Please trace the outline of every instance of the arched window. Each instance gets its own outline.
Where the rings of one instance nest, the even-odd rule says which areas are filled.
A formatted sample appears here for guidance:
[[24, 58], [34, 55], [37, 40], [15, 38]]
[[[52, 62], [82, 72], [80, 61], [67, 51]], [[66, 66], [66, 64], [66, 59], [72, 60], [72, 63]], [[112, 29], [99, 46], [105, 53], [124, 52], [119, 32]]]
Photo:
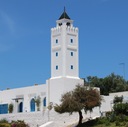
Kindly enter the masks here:
[[43, 106], [46, 107], [46, 96], [43, 101]]
[[23, 112], [23, 102], [20, 102], [19, 105], [19, 112]]
[[35, 101], [33, 97], [30, 102], [30, 111], [33, 112], [35, 111]]

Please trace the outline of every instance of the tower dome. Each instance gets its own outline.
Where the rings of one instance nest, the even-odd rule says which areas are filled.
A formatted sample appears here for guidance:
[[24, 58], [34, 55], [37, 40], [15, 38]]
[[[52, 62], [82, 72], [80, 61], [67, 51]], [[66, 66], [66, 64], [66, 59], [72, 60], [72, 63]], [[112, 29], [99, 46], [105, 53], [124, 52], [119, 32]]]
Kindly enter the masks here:
[[70, 18], [66, 12], [65, 10], [65, 6], [64, 8], [64, 11], [60, 17], [59, 20], [64, 19], [70, 19]]

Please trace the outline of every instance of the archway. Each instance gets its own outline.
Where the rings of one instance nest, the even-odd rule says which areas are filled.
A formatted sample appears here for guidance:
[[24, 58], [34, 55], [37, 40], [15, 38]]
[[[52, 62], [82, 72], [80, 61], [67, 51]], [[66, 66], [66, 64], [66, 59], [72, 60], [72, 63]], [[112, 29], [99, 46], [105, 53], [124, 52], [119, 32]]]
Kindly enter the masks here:
[[19, 112], [23, 112], [23, 102], [20, 102], [19, 107]]
[[43, 101], [43, 106], [46, 107], [46, 96]]
[[31, 98], [30, 107], [31, 112], [34, 112], [35, 110], [35, 102], [34, 97], [32, 100]]

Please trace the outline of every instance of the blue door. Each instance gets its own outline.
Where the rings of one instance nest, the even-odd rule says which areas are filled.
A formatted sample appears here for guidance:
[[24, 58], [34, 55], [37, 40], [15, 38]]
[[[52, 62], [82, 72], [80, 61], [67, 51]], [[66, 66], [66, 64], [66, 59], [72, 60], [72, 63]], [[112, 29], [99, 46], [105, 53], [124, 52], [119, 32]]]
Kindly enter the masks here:
[[33, 98], [30, 103], [30, 107], [32, 113], [33, 112], [35, 111], [35, 100]]
[[43, 106], [46, 107], [46, 96], [43, 101]]
[[1, 104], [0, 107], [0, 114], [7, 114], [8, 112], [8, 104]]
[[19, 112], [23, 112], [23, 102], [20, 102], [19, 107]]

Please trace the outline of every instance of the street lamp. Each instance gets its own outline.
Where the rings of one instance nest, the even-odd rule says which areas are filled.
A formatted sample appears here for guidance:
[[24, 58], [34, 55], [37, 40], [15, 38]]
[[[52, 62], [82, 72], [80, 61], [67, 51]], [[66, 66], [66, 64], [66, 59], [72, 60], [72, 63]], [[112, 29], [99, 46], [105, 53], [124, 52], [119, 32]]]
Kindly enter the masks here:
[[125, 63], [121, 63], [118, 65], [122, 65], [123, 67], [123, 73], [124, 77], [123, 75], [124, 79], [125, 79]]

